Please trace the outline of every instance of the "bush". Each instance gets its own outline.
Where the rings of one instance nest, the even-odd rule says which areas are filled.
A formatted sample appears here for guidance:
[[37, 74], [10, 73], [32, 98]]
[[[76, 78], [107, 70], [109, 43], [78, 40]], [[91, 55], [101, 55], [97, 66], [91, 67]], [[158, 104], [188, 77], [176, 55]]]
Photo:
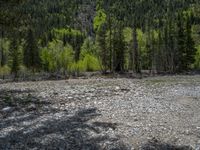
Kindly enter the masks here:
[[20, 65], [19, 68], [19, 74], [22, 75], [26, 75], [31, 73], [29, 69], [28, 71], [28, 67], [27, 69], [24, 65]]
[[0, 67], [0, 75], [2, 76], [9, 75], [11, 71], [10, 67], [9, 67], [6, 65], [2, 67]]
[[52, 72], [64, 70], [68, 70], [68, 69], [71, 65], [73, 62], [74, 57], [74, 53], [72, 47], [69, 45], [64, 46], [62, 41], [57, 40], [53, 40], [55, 41], [50, 42], [47, 47], [42, 48], [40, 56], [42, 61], [43, 69], [46, 71], [50, 71]]
[[200, 69], [200, 44], [197, 48], [197, 52], [195, 58], [195, 64], [194, 65], [196, 69]]
[[86, 70], [84, 63], [81, 59], [80, 61], [76, 62], [73, 62], [70, 66], [68, 71], [70, 72], [68, 73], [78, 76], [80, 72], [85, 72]]
[[101, 70], [100, 65], [100, 63], [97, 56], [97, 51], [98, 47], [95, 43], [91, 38], [87, 38], [84, 42], [81, 48], [81, 58], [82, 62], [80, 63], [83, 63], [84, 67], [82, 67], [86, 70], [84, 71], [96, 71]]
[[99, 61], [94, 55], [87, 54], [84, 58], [83, 61], [84, 67], [86, 70], [87, 71], [97, 71], [101, 69]]

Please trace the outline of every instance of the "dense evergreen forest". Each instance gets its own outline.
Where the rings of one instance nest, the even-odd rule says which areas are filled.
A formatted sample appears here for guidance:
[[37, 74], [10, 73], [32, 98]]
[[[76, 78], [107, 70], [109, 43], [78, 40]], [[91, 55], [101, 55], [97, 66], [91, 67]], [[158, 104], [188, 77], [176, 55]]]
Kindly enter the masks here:
[[101, 71], [102, 73], [111, 72], [124, 73], [130, 71], [141, 73], [141, 70], [148, 70], [152, 73], [179, 73], [191, 70], [196, 70], [200, 69], [200, 4], [199, 0], [0, 0], [0, 75], [14, 74], [16, 77], [20, 74], [43, 72], [57, 73], [67, 75], [72, 74], [77, 75], [82, 72], [91, 71]]

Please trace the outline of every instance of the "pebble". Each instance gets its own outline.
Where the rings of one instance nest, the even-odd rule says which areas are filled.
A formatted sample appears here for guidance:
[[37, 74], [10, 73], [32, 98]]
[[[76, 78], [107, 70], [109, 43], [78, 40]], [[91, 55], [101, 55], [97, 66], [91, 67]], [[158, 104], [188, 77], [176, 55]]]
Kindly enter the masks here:
[[28, 110], [31, 111], [36, 110], [37, 109], [35, 104], [32, 104], [28, 106]]
[[120, 87], [118, 86], [116, 87], [115, 88], [116, 91], [120, 90]]
[[69, 100], [73, 99], [73, 97], [68, 97]]
[[197, 146], [196, 144], [195, 150], [200, 150], [200, 144], [198, 144]]
[[2, 112], [5, 113], [9, 113], [13, 111], [15, 109], [12, 107], [6, 107], [2, 109]]

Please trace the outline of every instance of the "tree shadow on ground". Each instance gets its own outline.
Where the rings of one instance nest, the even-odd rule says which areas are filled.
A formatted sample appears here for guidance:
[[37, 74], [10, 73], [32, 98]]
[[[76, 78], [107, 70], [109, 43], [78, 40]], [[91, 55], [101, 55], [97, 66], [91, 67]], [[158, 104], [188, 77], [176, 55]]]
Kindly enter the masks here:
[[50, 103], [46, 101], [42, 101], [41, 99], [36, 96], [35, 95], [35, 91], [31, 90], [16, 90], [0, 89], [0, 109], [2, 109], [6, 107], [12, 107], [16, 109], [19, 109], [24, 108], [31, 104], [34, 104], [39, 107], [40, 105], [49, 104], [51, 104]]
[[193, 148], [189, 146], [179, 146], [167, 143], [164, 143], [154, 138], [152, 139], [142, 146], [142, 150], [193, 150]]
[[[125, 150], [130, 149], [130, 146], [122, 142], [119, 137], [111, 135], [108, 131], [112, 131], [116, 130], [118, 125], [116, 123], [102, 122], [92, 121], [97, 117], [101, 115], [96, 108], [79, 109], [79, 110], [72, 114], [68, 114], [68, 112], [59, 110], [51, 110], [51, 105], [49, 102], [50, 109], [47, 111], [41, 110], [42, 107], [47, 105], [48, 103], [33, 95], [34, 91], [26, 90], [23, 91], [19, 90], [10, 90], [0, 89], [0, 109], [8, 106], [17, 107], [19, 108], [10, 113], [10, 115], [3, 117], [0, 116], [0, 149], [5, 150], [14, 150], [18, 149], [23, 150], [30, 150], [28, 149], [37, 150], [95, 150]], [[159, 140], [153, 139], [147, 143], [142, 146], [142, 150], [193, 150], [188, 146], [178, 146], [160, 142]], [[35, 106], [41, 111], [27, 111], [26, 109], [20, 113], [14, 116], [15, 111], [19, 111], [28, 105], [33, 103], [37, 105]]]
[[0, 107], [11, 106], [24, 105], [33, 101], [37, 99], [37, 98], [32, 96], [32, 95], [30, 94], [34, 92], [30, 90], [12, 90], [0, 89]]
[[105, 132], [108, 130], [115, 130], [117, 124], [108, 123], [100, 122], [96, 122], [92, 123], [92, 119], [93, 119], [101, 115], [96, 108], [90, 108], [86, 109], [81, 109], [74, 113], [70, 115], [66, 112], [62, 111], [40, 114], [42, 113], [28, 113], [15, 117], [9, 117], [4, 119], [0, 119], [0, 149], [9, 150], [19, 149], [22, 150], [32, 149], [47, 150], [45, 149], [52, 150], [62, 149], [69, 150], [96, 150], [101, 149], [124, 150], [129, 149], [119, 138], [115, 137], [111, 137]]

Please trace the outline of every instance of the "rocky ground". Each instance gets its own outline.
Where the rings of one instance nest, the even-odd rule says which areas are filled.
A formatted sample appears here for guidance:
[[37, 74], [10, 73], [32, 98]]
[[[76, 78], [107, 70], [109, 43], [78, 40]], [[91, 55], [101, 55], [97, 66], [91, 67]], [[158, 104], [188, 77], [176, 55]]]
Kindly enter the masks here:
[[191, 149], [200, 150], [200, 76], [171, 76], [169, 77], [160, 77], [140, 79], [87, 79], [55, 81], [46, 81], [30, 82], [12, 83], [14, 82], [0, 84], [0, 149], [5, 150], [30, 150], [66, 150], [108, 150], [121, 150], [125, 149], [152, 150], [187, 150]]

